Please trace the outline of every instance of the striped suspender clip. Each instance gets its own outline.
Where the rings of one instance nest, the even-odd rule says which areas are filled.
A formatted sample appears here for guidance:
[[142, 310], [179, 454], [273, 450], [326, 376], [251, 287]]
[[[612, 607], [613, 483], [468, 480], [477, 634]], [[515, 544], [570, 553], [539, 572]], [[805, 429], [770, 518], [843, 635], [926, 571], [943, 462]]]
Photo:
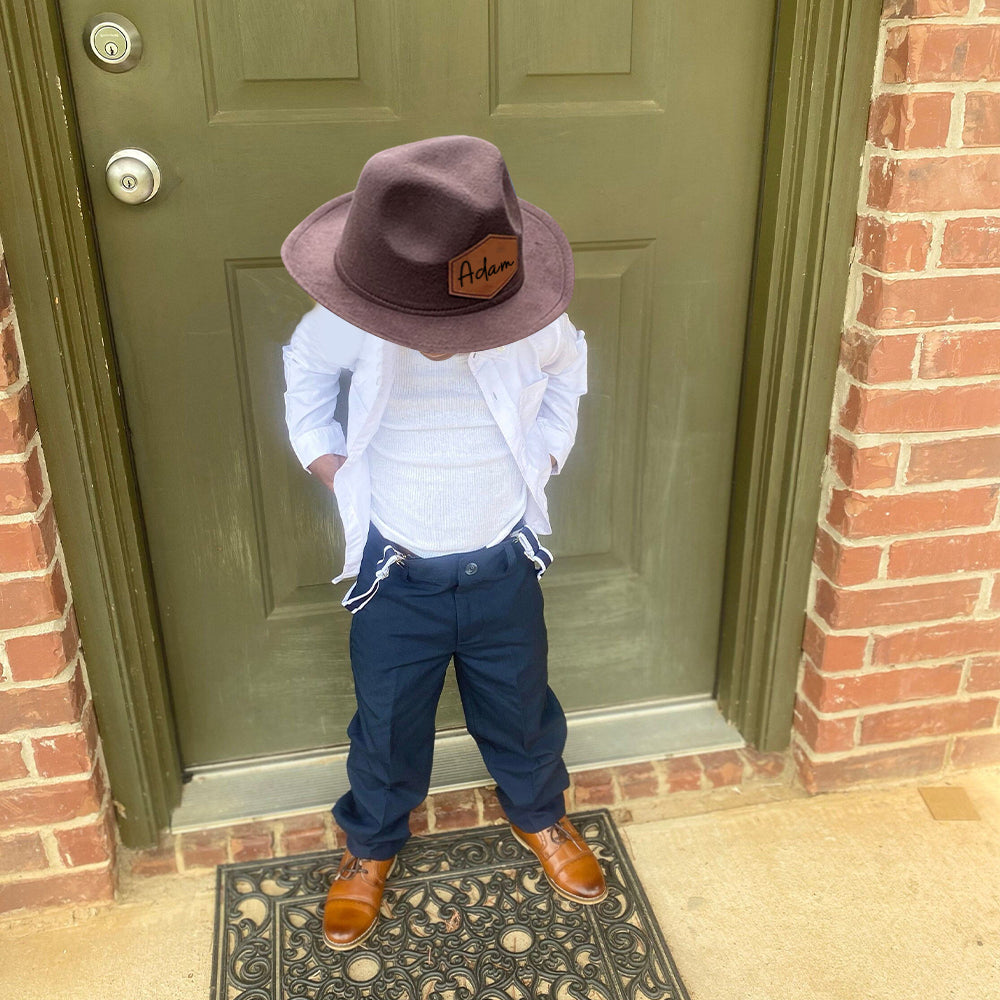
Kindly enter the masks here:
[[357, 579], [348, 591], [342, 601], [342, 605], [353, 614], [362, 609], [374, 596], [378, 589], [380, 583], [388, 576], [392, 566], [396, 564], [401, 565], [405, 563], [405, 555], [397, 550], [392, 546], [386, 545], [383, 554], [376, 566], [376, 570], [372, 585], [362, 594], [354, 595], [354, 590], [357, 585]]
[[536, 534], [527, 525], [523, 525], [511, 536], [518, 540], [525, 552], [536, 568], [536, 576], [540, 579], [553, 560], [553, 554], [541, 544]]

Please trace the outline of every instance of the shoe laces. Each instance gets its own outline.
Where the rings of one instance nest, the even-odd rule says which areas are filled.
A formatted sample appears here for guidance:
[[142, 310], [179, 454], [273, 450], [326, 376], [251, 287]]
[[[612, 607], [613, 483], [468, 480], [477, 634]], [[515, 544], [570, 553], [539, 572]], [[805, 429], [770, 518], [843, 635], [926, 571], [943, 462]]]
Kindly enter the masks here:
[[355, 857], [351, 857], [350, 861], [343, 868], [339, 870], [335, 878], [347, 880], [357, 874], [369, 874], [369, 869], [363, 865], [362, 859]]
[[557, 845], [574, 839], [570, 833], [562, 826], [561, 821], [554, 824], [548, 828], [549, 835], [552, 842]]

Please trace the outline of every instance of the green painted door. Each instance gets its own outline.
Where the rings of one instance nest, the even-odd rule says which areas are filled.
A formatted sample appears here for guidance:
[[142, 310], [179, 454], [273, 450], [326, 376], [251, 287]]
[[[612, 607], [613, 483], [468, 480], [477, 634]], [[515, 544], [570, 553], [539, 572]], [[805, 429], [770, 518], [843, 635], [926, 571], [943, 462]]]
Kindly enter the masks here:
[[[711, 694], [714, 684], [732, 463], [775, 0], [706, 5], [702, 0], [376, 0], [358, 4], [345, 0], [135, 0], [122, 8], [142, 33], [142, 59], [130, 72], [110, 73], [88, 60], [82, 38], [93, 3], [63, 0], [60, 5], [80, 122], [183, 759], [186, 767], [344, 744], [354, 704], [346, 641], [350, 618], [338, 602], [348, 584], [329, 584], [341, 567], [342, 543], [332, 496], [297, 465], [284, 432], [280, 348], [309, 302], [280, 266], [279, 245], [289, 229], [318, 204], [353, 187], [365, 159], [381, 148], [436, 134], [469, 133], [486, 137], [502, 148], [518, 194], [546, 208], [566, 230], [574, 249], [578, 285], [568, 313], [590, 342], [590, 393], [582, 399], [578, 443], [565, 472], [550, 483], [556, 561], [544, 581], [551, 650], [550, 681], [568, 712]], [[145, 205], [124, 205], [108, 193], [103, 170], [111, 153], [126, 146], [148, 150], [163, 171], [160, 191]], [[464, 726], [452, 673], [437, 715], [440, 729]]]

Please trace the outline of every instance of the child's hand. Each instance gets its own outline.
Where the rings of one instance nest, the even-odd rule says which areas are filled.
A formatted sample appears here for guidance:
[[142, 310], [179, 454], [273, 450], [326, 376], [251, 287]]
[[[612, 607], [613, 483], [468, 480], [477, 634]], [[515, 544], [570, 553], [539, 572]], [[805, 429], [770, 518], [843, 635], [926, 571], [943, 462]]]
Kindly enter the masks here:
[[309, 471], [318, 478], [332, 491], [334, 486], [334, 478], [336, 473], [346, 460], [345, 456], [334, 454], [325, 454], [315, 459], [308, 467]]

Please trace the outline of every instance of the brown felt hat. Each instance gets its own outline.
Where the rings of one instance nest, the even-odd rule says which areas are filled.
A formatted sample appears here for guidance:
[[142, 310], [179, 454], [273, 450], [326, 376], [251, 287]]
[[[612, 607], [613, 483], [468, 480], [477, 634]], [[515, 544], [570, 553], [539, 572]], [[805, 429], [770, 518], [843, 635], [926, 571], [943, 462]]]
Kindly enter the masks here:
[[467, 135], [449, 135], [425, 139], [381, 150], [364, 164], [355, 189], [320, 205], [296, 226], [282, 243], [281, 258], [290, 275], [314, 300], [361, 329], [403, 346], [434, 352], [464, 352], [488, 349], [517, 341], [543, 328], [564, 312], [573, 294], [574, 270], [569, 241], [554, 219], [537, 206], [517, 197], [500, 150], [486, 139]]

